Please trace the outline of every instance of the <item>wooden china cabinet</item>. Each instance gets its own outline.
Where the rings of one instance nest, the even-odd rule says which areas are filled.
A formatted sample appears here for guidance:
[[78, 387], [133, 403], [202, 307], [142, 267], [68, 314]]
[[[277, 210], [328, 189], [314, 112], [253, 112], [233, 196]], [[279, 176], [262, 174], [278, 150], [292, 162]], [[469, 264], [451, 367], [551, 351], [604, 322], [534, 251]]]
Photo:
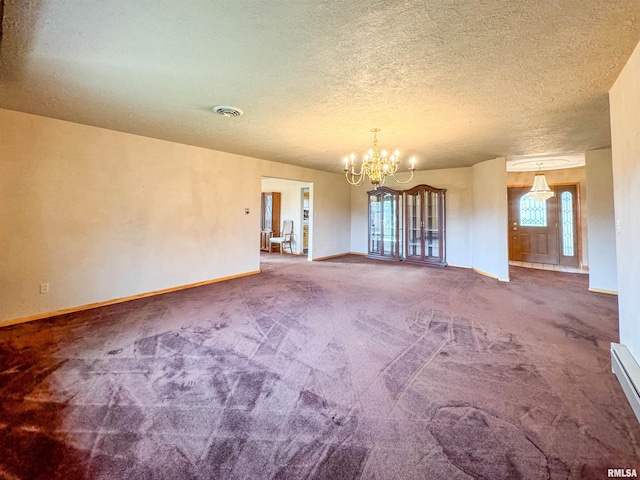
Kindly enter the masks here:
[[383, 186], [368, 192], [368, 258], [403, 261], [438, 266], [446, 266], [445, 253], [445, 189], [434, 188], [428, 185], [419, 185], [405, 191], [397, 191]]

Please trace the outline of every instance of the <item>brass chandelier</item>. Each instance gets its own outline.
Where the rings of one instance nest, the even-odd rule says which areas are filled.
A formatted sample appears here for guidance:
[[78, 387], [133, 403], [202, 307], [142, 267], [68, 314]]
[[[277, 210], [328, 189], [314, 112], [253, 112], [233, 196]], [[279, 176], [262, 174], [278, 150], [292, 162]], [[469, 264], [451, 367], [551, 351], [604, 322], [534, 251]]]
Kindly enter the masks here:
[[410, 179], [403, 181], [398, 180], [395, 176], [399, 163], [399, 152], [396, 150], [390, 157], [385, 150], [380, 151], [377, 144], [377, 133], [381, 129], [375, 128], [371, 130], [374, 134], [373, 146], [363, 158], [362, 163], [358, 172], [356, 172], [355, 161], [355, 157], [354, 153], [344, 158], [345, 167], [344, 165], [345, 176], [347, 180], [351, 185], [358, 186], [362, 185], [366, 177], [369, 177], [372, 184], [376, 189], [384, 184], [386, 177], [390, 176], [398, 183], [405, 184], [412, 180], [415, 169], [415, 157], [411, 157], [411, 165], [409, 169], [411, 173]]

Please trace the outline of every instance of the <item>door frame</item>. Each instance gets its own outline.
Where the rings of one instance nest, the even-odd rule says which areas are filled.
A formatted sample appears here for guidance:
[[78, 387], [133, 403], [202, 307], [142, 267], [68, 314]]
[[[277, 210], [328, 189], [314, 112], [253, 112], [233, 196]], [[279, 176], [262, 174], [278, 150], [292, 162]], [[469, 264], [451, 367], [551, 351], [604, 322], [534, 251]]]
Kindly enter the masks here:
[[[576, 245], [578, 268], [581, 268], [583, 264], [582, 239], [582, 228], [581, 195], [580, 182], [556, 182], [558, 183], [549, 184], [550, 188], [554, 189], [556, 202], [557, 216], [556, 240], [557, 244], [558, 260], [558, 265], [563, 265], [560, 263], [561, 241], [560, 214], [560, 206], [556, 187], [571, 186], [575, 186], [576, 192], [576, 196], [574, 204], [575, 208], [574, 216], [575, 220]], [[507, 223], [508, 253], [509, 261], [511, 261], [512, 252], [511, 249], [511, 242], [508, 241], [511, 234], [511, 218], [509, 213]], [[532, 188], [532, 184], [509, 184], [507, 187], [507, 192], [512, 188]], [[510, 212], [512, 206], [508, 203], [508, 211]]]

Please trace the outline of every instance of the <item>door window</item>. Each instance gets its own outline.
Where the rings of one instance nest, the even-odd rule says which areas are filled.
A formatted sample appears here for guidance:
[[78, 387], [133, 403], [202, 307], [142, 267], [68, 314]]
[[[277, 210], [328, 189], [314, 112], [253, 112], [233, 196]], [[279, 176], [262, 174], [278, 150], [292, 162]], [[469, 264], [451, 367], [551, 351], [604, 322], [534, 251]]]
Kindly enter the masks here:
[[562, 250], [564, 256], [574, 256], [574, 236], [573, 203], [573, 197], [571, 192], [566, 191], [561, 194], [561, 208], [562, 230]]
[[546, 200], [540, 200], [532, 198], [525, 194], [520, 198], [519, 205], [520, 226], [527, 227], [547, 227], [547, 209]]

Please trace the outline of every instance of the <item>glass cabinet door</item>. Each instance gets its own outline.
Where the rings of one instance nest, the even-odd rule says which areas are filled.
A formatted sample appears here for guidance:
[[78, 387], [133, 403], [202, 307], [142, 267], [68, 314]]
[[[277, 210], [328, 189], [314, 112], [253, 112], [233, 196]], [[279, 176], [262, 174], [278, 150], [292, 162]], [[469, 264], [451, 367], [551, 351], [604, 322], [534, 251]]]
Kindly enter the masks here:
[[377, 192], [369, 196], [369, 254], [374, 254], [381, 255], [382, 253], [381, 229], [382, 223], [382, 196], [381, 192]]
[[440, 229], [439, 224], [439, 219], [438, 208], [439, 210], [438, 194], [434, 192], [425, 192], [426, 212], [425, 241], [425, 256], [428, 257], [440, 258], [439, 237], [439, 233]]
[[385, 187], [380, 187], [376, 190], [369, 192], [369, 245], [368, 254], [373, 257], [380, 258], [388, 258], [399, 259], [399, 193]]
[[405, 196], [406, 242], [404, 254], [407, 261], [435, 264], [441, 266], [446, 266], [444, 251], [444, 195], [446, 190], [434, 188], [427, 185], [419, 185], [406, 191]]
[[413, 193], [407, 193], [406, 198], [406, 213], [407, 217], [406, 228], [407, 235], [406, 250], [406, 256], [421, 258], [422, 256], [422, 247], [423, 243], [422, 236], [422, 219], [421, 196], [418, 192]]
[[397, 247], [398, 228], [397, 223], [397, 217], [396, 213], [397, 209], [397, 203], [396, 196], [388, 192], [383, 192], [383, 199], [382, 203], [383, 209], [383, 228], [382, 232], [383, 254], [395, 254]]

